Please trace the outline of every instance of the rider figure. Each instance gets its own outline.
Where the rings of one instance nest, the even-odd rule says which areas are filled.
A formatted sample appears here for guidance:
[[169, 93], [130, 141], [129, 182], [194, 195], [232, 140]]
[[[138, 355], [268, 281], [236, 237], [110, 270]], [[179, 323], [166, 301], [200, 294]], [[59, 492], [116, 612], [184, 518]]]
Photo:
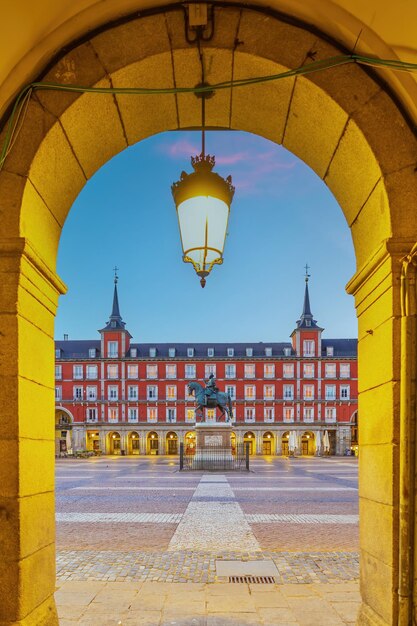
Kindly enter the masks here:
[[218, 386], [217, 388], [215, 378], [213, 373], [211, 373], [206, 381], [205, 379], [206, 385], [205, 392], [207, 397], [210, 397], [214, 395], [218, 390]]

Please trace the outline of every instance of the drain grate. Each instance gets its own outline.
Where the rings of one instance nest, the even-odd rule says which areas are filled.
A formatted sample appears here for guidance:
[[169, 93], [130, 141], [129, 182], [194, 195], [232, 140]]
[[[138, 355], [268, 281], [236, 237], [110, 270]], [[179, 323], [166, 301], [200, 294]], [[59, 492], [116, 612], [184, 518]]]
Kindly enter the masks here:
[[247, 575], [243, 576], [229, 576], [229, 583], [241, 583], [262, 584], [273, 584], [276, 582], [274, 577], [270, 576], [254, 576]]

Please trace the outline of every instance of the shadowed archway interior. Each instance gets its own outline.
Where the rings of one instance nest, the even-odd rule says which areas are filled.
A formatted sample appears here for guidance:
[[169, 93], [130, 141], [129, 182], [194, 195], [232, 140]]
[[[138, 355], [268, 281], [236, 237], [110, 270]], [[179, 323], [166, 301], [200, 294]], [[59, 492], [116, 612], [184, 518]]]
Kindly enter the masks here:
[[[40, 89], [31, 96], [22, 128], [0, 174], [2, 313], [0, 320], [2, 386], [0, 390], [0, 407], [4, 417], [0, 432], [0, 501], [5, 512], [1, 529], [4, 549], [4, 560], [0, 567], [0, 583], [6, 594], [0, 609], [0, 623], [57, 624], [54, 600], [54, 460], [53, 328], [58, 296], [66, 290], [55, 271], [60, 232], [74, 200], [93, 172], [121, 150], [153, 134], [172, 129], [199, 128], [201, 117], [200, 103], [194, 94], [132, 95], [58, 92]], [[338, 200], [352, 234], [358, 270], [347, 289], [355, 295], [359, 326], [359, 345], [361, 437], [360, 491], [361, 505], [361, 587], [363, 603], [359, 620], [361, 624], [396, 623], [402, 600], [396, 595], [401, 571], [399, 438], [400, 430], [400, 355], [401, 337], [400, 260], [410, 251], [417, 238], [415, 167], [417, 159], [417, 145], [413, 133], [386, 89], [356, 64], [308, 75], [217, 92], [206, 104], [206, 126], [249, 131], [279, 143], [303, 160], [323, 179]], [[136, 17], [105, 29], [72, 48], [41, 78], [45, 81], [87, 86], [172, 88], [197, 85], [202, 72], [197, 47], [186, 42], [183, 11], [174, 7], [146, 17]], [[264, 13], [237, 7], [215, 9], [213, 37], [203, 45], [206, 80], [211, 84], [273, 74], [340, 54], [340, 50], [316, 33]], [[34, 422], [32, 407], [37, 406], [39, 419]]]

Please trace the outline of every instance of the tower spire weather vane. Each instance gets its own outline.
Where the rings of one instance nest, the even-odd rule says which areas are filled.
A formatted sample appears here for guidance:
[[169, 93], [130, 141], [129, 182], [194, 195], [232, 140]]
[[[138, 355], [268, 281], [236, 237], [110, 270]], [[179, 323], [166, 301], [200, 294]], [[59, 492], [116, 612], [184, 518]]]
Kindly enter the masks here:
[[310, 275], [308, 272], [308, 271], [310, 268], [307, 263], [305, 266], [305, 282], [308, 282]]
[[117, 273], [119, 269], [116, 265], [113, 269], [114, 273], [114, 283], [117, 284], [118, 280], [118, 275]]

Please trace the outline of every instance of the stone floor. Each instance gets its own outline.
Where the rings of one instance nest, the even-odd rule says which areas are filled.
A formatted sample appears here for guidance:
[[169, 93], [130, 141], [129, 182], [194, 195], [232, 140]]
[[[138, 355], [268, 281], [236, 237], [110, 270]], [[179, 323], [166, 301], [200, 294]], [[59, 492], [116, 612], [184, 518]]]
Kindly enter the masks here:
[[[357, 464], [355, 459], [322, 459], [310, 458], [291, 460], [276, 458], [253, 459], [250, 473], [178, 472], [177, 459], [140, 457], [133, 459], [108, 457], [99, 459], [58, 461], [57, 466], [57, 603], [61, 624], [178, 625], [237, 626], [241, 624], [292, 626], [354, 624], [359, 604], [358, 585], [358, 531]], [[218, 571], [227, 562], [239, 568], [249, 562], [261, 568], [266, 565], [274, 569], [274, 578], [268, 584], [232, 583]]]

